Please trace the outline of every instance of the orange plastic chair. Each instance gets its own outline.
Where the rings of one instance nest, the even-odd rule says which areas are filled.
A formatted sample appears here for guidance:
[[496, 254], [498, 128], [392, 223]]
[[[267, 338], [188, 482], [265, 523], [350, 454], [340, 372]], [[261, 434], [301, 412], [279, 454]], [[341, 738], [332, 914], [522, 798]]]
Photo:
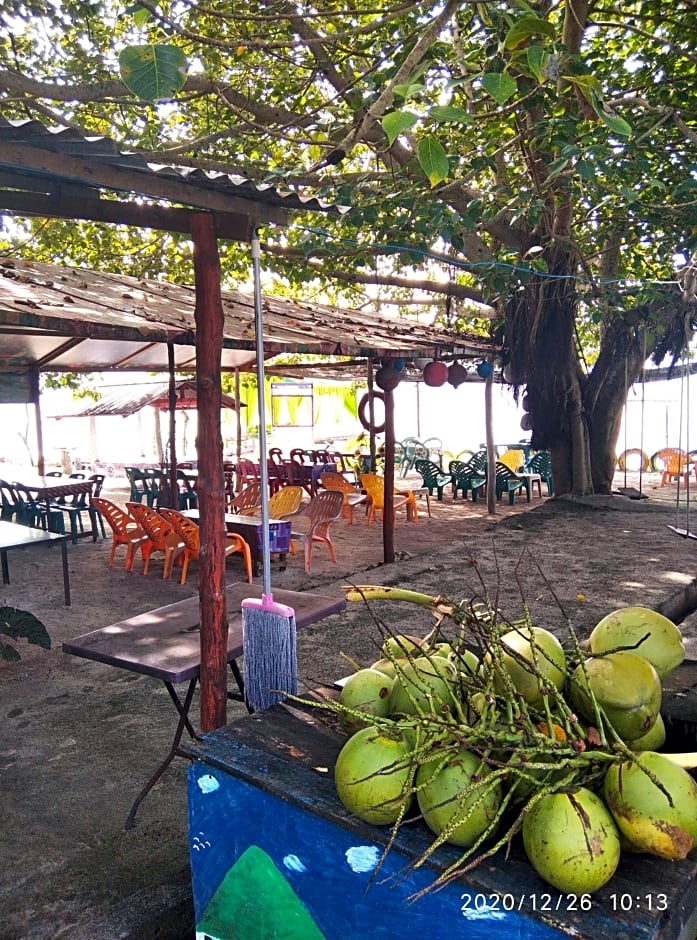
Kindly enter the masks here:
[[[372, 524], [378, 512], [384, 512], [384, 478], [377, 474], [369, 473], [361, 475], [361, 486], [366, 491], [368, 499], [368, 510], [367, 523]], [[406, 509], [408, 518], [418, 524], [418, 513], [415, 496], [412, 491], [402, 491], [395, 489], [393, 504], [395, 513], [401, 509]]]
[[237, 514], [252, 514], [261, 507], [261, 482], [251, 482], [246, 485], [230, 503], [230, 512]]
[[290, 486], [284, 486], [271, 496], [268, 503], [269, 515], [269, 519], [284, 520], [298, 513], [301, 509], [304, 492], [303, 487], [292, 485]]
[[305, 569], [308, 574], [311, 570], [313, 544], [320, 543], [327, 545], [332, 562], [336, 564], [336, 553], [329, 534], [329, 528], [332, 522], [341, 516], [343, 505], [343, 494], [337, 491], [326, 490], [317, 494], [305, 508], [302, 514], [309, 517], [310, 523], [306, 532], [291, 532], [291, 552], [295, 553], [294, 540], [304, 542], [304, 553]]
[[661, 487], [671, 482], [676, 482], [684, 477], [684, 485], [687, 486], [689, 481], [690, 469], [687, 454], [682, 450], [675, 448], [665, 448], [657, 452], [654, 458], [658, 466], [662, 471]]
[[[185, 516], [179, 511], [163, 507], [158, 511], [159, 515], [169, 523], [184, 543], [184, 551], [180, 584], [185, 584], [187, 578], [189, 562], [193, 560], [198, 560], [200, 553], [200, 530], [198, 524]], [[234, 533], [226, 533], [225, 558], [239, 551], [242, 555], [248, 582], [251, 583], [253, 579], [252, 570], [252, 563], [250, 547], [243, 537]]]
[[366, 502], [367, 498], [365, 494], [358, 491], [355, 486], [340, 473], [328, 472], [320, 474], [320, 484], [326, 490], [338, 491], [342, 493], [344, 498], [342, 510], [342, 516], [346, 519], [349, 524], [353, 524], [353, 510], [356, 505]]
[[148, 537], [140, 544], [141, 553], [144, 563], [143, 574], [148, 575], [151, 556], [153, 552], [161, 550], [164, 554], [163, 580], [170, 577], [175, 559], [185, 550], [185, 544], [169, 522], [168, 522], [154, 510], [140, 503], [127, 501], [126, 505], [130, 513]]
[[107, 522], [112, 530], [113, 536], [111, 550], [108, 562], [110, 568], [114, 563], [116, 550], [119, 545], [126, 545], [126, 551], [125, 570], [132, 571], [134, 562], [135, 548], [145, 542], [147, 535], [137, 522], [117, 505], [106, 499], [99, 497], [92, 497], [91, 503]]

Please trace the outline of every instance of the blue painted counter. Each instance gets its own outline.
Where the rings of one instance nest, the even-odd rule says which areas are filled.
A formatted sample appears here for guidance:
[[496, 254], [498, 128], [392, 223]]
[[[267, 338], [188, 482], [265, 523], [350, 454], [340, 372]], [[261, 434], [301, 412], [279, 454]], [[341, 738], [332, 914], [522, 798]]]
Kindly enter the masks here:
[[459, 856], [447, 846], [439, 849], [432, 866], [414, 870], [409, 864], [430, 843], [430, 835], [421, 822], [404, 829], [379, 870], [375, 870], [390, 831], [352, 820], [334, 794], [333, 765], [344, 738], [323, 724], [320, 712], [280, 706], [263, 713], [246, 717], [186, 747], [193, 759], [188, 788], [191, 865], [198, 937], [226, 940], [320, 940], [357, 940], [364, 937], [391, 940], [411, 935], [419, 940], [550, 940], [567, 936], [583, 940], [694, 940], [697, 936], [697, 858], [674, 864], [644, 855], [624, 855], [618, 872], [606, 887], [585, 902], [560, 894], [536, 876], [516, 843], [508, 859], [498, 856], [442, 889], [413, 902], [409, 899]]

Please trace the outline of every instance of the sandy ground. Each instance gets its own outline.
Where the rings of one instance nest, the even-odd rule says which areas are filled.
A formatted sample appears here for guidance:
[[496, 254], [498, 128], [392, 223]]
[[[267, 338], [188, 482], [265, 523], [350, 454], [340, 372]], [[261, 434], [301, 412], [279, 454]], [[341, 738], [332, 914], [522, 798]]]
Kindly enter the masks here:
[[[124, 572], [121, 558], [113, 569], [107, 568], [108, 540], [69, 547], [73, 606], [64, 608], [59, 553], [52, 549], [10, 553], [11, 584], [0, 589], [0, 604], [29, 609], [46, 624], [54, 645], [49, 652], [23, 647], [21, 663], [0, 663], [0, 767], [3, 807], [0, 829], [0, 936], [1, 940], [149, 938], [187, 938], [193, 935], [186, 815], [186, 761], [176, 760], [141, 807], [135, 828], [127, 833], [122, 826], [135, 795], [169, 747], [177, 716], [161, 682], [63, 654], [60, 641], [198, 592], [194, 564], [186, 586], [161, 579], [161, 561], [153, 560], [150, 577]], [[398, 561], [382, 566], [380, 526], [367, 526], [359, 510], [353, 527], [338, 521], [333, 531], [339, 563], [332, 565], [323, 549], [317, 551], [311, 574], [304, 573], [301, 556], [289, 557], [286, 571], [272, 570], [273, 586], [338, 595], [346, 582], [400, 585], [460, 600], [490, 593], [511, 618], [527, 603], [536, 622], [563, 635], [569, 622], [584, 636], [606, 612], [625, 604], [654, 605], [697, 576], [697, 540], [678, 537], [668, 526], [697, 529], [697, 490], [677, 503], [675, 485], [660, 487], [656, 475], [645, 475], [640, 484], [649, 499], [599, 498], [576, 502], [535, 498], [529, 505], [523, 499], [487, 518], [485, 505], [431, 499], [432, 517], [421, 500], [418, 525], [400, 521], [394, 534]], [[370, 610], [353, 604], [346, 612], [298, 632], [300, 678], [310, 685], [332, 681], [348, 671], [347, 657], [365, 665], [373, 661], [380, 639]], [[378, 611], [386, 623], [409, 632], [426, 632], [430, 624], [426, 613], [387, 604]], [[683, 625], [690, 657], [697, 660], [697, 620], [692, 616]], [[228, 562], [229, 581], [242, 580], [238, 556]], [[618, 476], [616, 486], [637, 486], [637, 477]], [[242, 706], [230, 703], [229, 720], [242, 717]], [[121, 501], [126, 493], [111, 482], [111, 495]]]

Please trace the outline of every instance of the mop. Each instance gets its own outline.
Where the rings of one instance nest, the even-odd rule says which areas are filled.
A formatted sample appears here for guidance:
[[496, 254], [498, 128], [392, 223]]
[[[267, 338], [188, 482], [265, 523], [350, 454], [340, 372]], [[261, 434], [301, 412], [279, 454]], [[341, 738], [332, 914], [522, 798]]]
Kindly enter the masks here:
[[243, 625], [243, 675], [245, 700], [250, 712], [269, 708], [297, 690], [296, 622], [294, 610], [288, 606], [274, 601], [271, 589], [270, 543], [268, 501], [265, 497], [268, 492], [268, 473], [265, 422], [264, 356], [261, 282], [260, 273], [260, 244], [255, 230], [251, 242], [253, 267], [257, 381], [258, 386], [259, 448], [260, 481], [262, 494], [261, 513], [263, 582], [261, 599], [255, 598], [244, 599], [241, 604]]

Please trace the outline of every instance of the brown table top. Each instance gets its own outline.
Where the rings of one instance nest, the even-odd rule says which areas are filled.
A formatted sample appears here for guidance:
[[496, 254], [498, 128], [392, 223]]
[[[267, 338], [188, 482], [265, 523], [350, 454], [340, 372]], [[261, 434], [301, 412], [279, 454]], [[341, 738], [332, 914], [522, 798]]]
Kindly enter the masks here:
[[[197, 677], [200, 669], [199, 597], [195, 596], [167, 606], [152, 610], [62, 643], [64, 652], [138, 673], [152, 676], [174, 684]], [[272, 591], [274, 600], [294, 608], [297, 627], [305, 626], [345, 609], [346, 599], [285, 590]], [[248, 597], [261, 597], [263, 586], [239, 582], [226, 587], [226, 601], [229, 625], [228, 638], [228, 662], [242, 655], [242, 626], [241, 601]]]

